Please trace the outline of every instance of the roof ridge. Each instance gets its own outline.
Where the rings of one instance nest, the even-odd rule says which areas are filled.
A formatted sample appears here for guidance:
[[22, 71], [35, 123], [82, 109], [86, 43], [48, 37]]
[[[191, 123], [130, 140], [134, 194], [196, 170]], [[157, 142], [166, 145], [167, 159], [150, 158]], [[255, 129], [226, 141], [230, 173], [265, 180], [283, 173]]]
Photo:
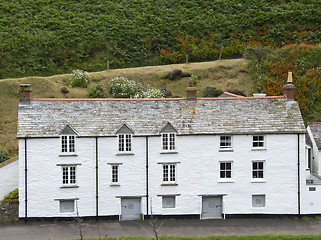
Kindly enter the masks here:
[[[33, 98], [30, 100], [35, 101], [159, 101], [178, 100], [186, 100], [186, 98]], [[216, 97], [210, 97], [204, 98], [206, 97], [200, 97], [196, 99], [199, 100], [227, 100], [248, 99], [270, 99], [281, 98], [285, 98], [283, 95], [281, 96], [275, 96], [255, 97], [246, 97], [242, 96], [236, 97], [220, 97], [222, 98]]]

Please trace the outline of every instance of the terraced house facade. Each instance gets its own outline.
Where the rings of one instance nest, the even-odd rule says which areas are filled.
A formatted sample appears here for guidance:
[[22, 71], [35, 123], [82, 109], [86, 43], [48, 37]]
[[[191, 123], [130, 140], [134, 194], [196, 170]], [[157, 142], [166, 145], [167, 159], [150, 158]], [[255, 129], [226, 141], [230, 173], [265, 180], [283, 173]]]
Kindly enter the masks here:
[[103, 217], [123, 220], [144, 218], [152, 216], [169, 217], [221, 218], [245, 215], [296, 215], [306, 211], [306, 197], [305, 128], [297, 102], [293, 100], [293, 85], [288, 83], [285, 96], [271, 97], [260, 94], [255, 97], [227, 96], [219, 98], [196, 98], [196, 89], [192, 87], [187, 88], [187, 98], [157, 99], [31, 99], [29, 85], [24, 85], [19, 106], [18, 125], [20, 175], [19, 194], [20, 202], [19, 215], [20, 219], [73, 217], [77, 215], [81, 217]]

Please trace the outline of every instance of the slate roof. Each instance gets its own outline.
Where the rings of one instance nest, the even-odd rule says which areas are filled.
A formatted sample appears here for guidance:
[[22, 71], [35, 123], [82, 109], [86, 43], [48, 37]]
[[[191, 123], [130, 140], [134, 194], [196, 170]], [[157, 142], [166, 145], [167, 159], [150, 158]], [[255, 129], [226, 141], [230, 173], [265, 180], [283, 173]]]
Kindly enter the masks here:
[[297, 102], [287, 100], [283, 97], [247, 98], [232, 97], [234, 98], [200, 98], [195, 101], [188, 101], [182, 98], [178, 99], [93, 99], [34, 99], [27, 103], [23, 102], [19, 103], [18, 120], [18, 138], [29, 137], [57, 137], [68, 123], [80, 136], [114, 136], [124, 123], [133, 130], [135, 136], [154, 135], [159, 135], [161, 131], [168, 122], [176, 129], [178, 135], [199, 134], [230, 134], [281, 133], [305, 133], [305, 128]]
[[314, 139], [316, 143], [318, 150], [321, 150], [321, 122], [317, 122], [313, 123], [309, 123], [308, 126], [310, 129], [312, 133]]

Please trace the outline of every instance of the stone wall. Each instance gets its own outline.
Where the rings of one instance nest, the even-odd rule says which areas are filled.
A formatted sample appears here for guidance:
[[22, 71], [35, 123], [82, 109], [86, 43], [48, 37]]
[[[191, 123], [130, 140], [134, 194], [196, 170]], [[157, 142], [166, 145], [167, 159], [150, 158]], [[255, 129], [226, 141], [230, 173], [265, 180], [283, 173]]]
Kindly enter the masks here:
[[19, 204], [18, 202], [6, 201], [1, 201], [0, 204], [0, 224], [7, 223], [14, 223], [18, 221], [18, 208]]

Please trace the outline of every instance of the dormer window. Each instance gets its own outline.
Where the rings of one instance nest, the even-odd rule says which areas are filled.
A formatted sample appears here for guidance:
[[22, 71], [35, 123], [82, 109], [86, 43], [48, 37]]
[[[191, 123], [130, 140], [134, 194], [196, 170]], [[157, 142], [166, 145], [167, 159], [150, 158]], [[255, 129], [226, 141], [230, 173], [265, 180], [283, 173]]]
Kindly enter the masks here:
[[128, 125], [124, 123], [122, 126], [116, 133], [118, 136], [118, 153], [120, 154], [127, 153], [131, 153], [132, 151], [132, 140], [133, 132], [129, 127]]
[[162, 139], [163, 151], [175, 151], [175, 144], [176, 134], [174, 133], [163, 133], [162, 135]]
[[75, 130], [74, 130], [68, 123], [60, 133], [60, 140], [61, 154], [64, 155], [74, 155], [76, 151], [76, 138], [77, 134]]
[[75, 136], [67, 135], [63, 136], [61, 136], [61, 152], [64, 153], [74, 153], [75, 151]]
[[161, 131], [161, 135], [162, 139], [161, 138], [162, 148], [162, 153], [173, 152], [175, 153], [177, 151], [176, 140], [176, 136], [177, 132], [175, 128], [174, 128], [168, 121], [164, 127], [163, 127]]
[[118, 137], [118, 144], [119, 142], [118, 147], [119, 145], [118, 150], [120, 152], [131, 152], [132, 146], [131, 148], [132, 142], [132, 135], [130, 134], [119, 134]]

